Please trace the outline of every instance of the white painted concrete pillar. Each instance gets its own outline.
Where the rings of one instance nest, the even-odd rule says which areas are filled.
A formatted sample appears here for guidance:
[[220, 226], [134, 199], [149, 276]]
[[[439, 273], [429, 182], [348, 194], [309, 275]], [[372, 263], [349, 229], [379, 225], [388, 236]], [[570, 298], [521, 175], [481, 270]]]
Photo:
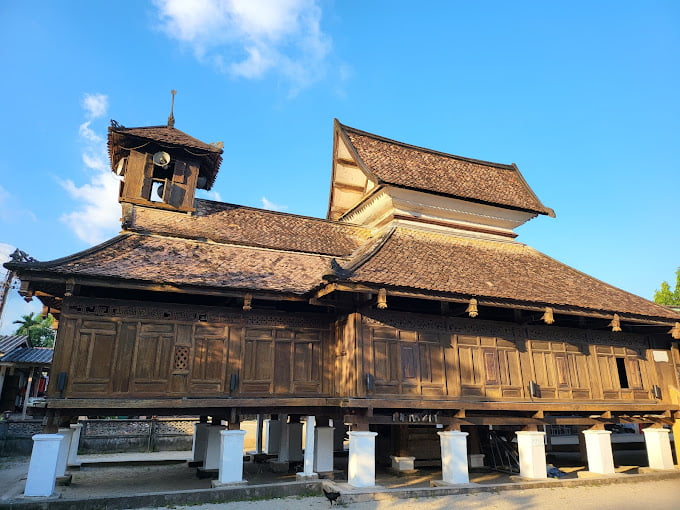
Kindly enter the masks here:
[[302, 445], [302, 423], [283, 423], [281, 430], [281, 442], [278, 460], [281, 462], [297, 462], [303, 460]]
[[467, 448], [467, 439], [468, 433], [459, 431], [441, 431], [436, 433], [440, 436], [440, 441], [442, 464], [442, 478], [445, 483], [458, 484], [465, 484], [469, 483]]
[[239, 483], [244, 482], [243, 477], [243, 453], [246, 430], [220, 430], [220, 437], [221, 441], [220, 446], [219, 475], [218, 480], [220, 484]]
[[65, 476], [66, 472], [69, 450], [73, 434], [73, 430], [69, 428], [58, 428], [58, 434], [64, 436], [60, 443], [57, 462], [56, 475], [57, 477], [61, 477]]
[[220, 466], [221, 450], [221, 437], [220, 433], [225, 430], [226, 427], [222, 425], [210, 425], [208, 429], [206, 450], [203, 468], [205, 470], [218, 470]]
[[318, 473], [325, 473], [332, 472], [334, 468], [334, 427], [316, 427], [314, 433], [315, 442], [314, 461], [314, 471]]
[[72, 431], [72, 435], [69, 447], [67, 462], [67, 466], [71, 466], [76, 467], [81, 465], [81, 462], [78, 458], [78, 451], [81, 433], [83, 425], [79, 423], [75, 424], [71, 424], [70, 428]]
[[34, 441], [24, 494], [25, 496], [40, 497], [47, 497], [53, 495], [56, 478], [57, 462], [59, 454], [59, 449], [63, 436], [59, 434], [39, 434], [32, 437]]
[[206, 456], [208, 441], [208, 434], [210, 425], [205, 422], [194, 423], [194, 430], [192, 446], [192, 462], [204, 462]]
[[375, 486], [375, 442], [376, 432], [364, 431], [349, 431], [348, 485], [358, 488]]
[[280, 450], [281, 434], [281, 424], [280, 420], [264, 419], [264, 453], [270, 455], [274, 455], [278, 454]]
[[516, 432], [519, 455], [520, 476], [524, 478], [535, 479], [543, 479], [547, 478], [547, 472], [544, 437], [546, 432], [538, 431], [518, 431]]
[[586, 430], [582, 432], [585, 438], [588, 464], [588, 471], [592, 473], [605, 474], [615, 474], [611, 441], [611, 431], [603, 430]]
[[[671, 450], [669, 434], [670, 430], [662, 428], [645, 428], [643, 431], [646, 445], [649, 467], [653, 469], [666, 470], [671, 470], [675, 469]], [[680, 438], [676, 438], [676, 441], [680, 441]]]
[[315, 430], [315, 416], [307, 416], [305, 422], [305, 446], [304, 451], [303, 472], [296, 474], [300, 477], [310, 478], [318, 475], [314, 472]]

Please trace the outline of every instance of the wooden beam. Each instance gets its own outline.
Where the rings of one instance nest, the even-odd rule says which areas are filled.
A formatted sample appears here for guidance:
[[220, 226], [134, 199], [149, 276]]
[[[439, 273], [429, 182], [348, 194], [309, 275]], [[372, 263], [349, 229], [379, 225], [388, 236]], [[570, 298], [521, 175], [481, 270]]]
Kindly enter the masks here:
[[336, 181], [333, 185], [335, 189], [336, 188], [344, 191], [355, 192], [358, 194], [363, 194], [365, 190], [365, 186], [363, 185], [361, 186], [353, 185]]
[[347, 158], [337, 158], [335, 163], [340, 164], [346, 166], [350, 166], [354, 167], [359, 168], [359, 166], [355, 161], [346, 159]]

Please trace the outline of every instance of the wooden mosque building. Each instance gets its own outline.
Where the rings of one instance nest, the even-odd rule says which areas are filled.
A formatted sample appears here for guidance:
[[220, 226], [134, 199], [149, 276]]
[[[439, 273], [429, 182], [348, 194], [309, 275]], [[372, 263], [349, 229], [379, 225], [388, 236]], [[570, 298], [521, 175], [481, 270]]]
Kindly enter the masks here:
[[201, 415], [195, 439], [206, 466], [219, 468], [220, 483], [241, 482], [242, 418], [263, 415], [283, 463], [300, 454], [300, 421], [307, 422], [304, 474], [333, 470], [333, 428], [349, 427], [349, 484], [357, 487], [374, 485], [375, 459], [392, 459], [394, 469], [412, 469], [414, 460], [425, 454], [442, 458], [444, 483], [467, 482], [467, 456], [482, 452], [491, 428], [516, 432], [522, 477], [545, 478], [544, 428], [548, 425], [574, 425], [583, 430], [591, 472], [613, 473], [609, 424], [644, 423], [652, 468], [673, 469], [668, 425], [680, 434], [680, 315], [672, 310], [623, 291], [573, 269], [517, 241], [514, 229], [538, 215], [555, 216], [532, 191], [516, 166], [464, 158], [398, 142], [334, 122], [331, 190], [326, 220], [194, 198], [196, 189], [211, 189], [222, 160], [221, 145], [202, 142], [175, 128], [172, 117], [166, 126], [128, 128], [112, 121], [107, 138], [112, 169], [121, 177], [122, 232], [118, 236], [88, 250], [53, 261], [5, 264], [21, 278], [21, 295], [40, 299], [59, 321], [47, 403], [46, 438], [81, 415]]

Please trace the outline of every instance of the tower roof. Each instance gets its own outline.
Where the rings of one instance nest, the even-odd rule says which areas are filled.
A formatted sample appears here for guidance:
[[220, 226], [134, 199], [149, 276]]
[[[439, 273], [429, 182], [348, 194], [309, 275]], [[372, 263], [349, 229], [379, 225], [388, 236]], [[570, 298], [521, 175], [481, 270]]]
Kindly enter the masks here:
[[127, 128], [112, 120], [108, 135], [108, 145], [110, 160], [113, 169], [121, 157], [126, 157], [130, 149], [138, 149], [145, 146], [149, 146], [150, 152], [156, 149], [180, 149], [201, 162], [201, 172], [207, 179], [206, 189], [210, 189], [213, 184], [221, 163], [223, 150], [216, 145], [205, 143], [173, 127], [167, 126], [152, 126]]

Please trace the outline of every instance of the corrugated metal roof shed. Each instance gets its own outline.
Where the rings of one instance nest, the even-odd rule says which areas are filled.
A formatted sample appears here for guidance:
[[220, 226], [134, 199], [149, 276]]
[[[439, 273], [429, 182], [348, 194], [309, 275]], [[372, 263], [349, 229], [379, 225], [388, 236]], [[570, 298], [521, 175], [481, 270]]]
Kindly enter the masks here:
[[20, 347], [13, 350], [1, 358], [0, 357], [0, 362], [7, 363], [6, 362], [28, 364], [49, 364], [52, 362], [53, 352], [53, 348], [39, 347]]
[[27, 346], [31, 346], [28, 336], [24, 335], [0, 335], [0, 356], [4, 353], [8, 353], [14, 349], [23, 345]]

